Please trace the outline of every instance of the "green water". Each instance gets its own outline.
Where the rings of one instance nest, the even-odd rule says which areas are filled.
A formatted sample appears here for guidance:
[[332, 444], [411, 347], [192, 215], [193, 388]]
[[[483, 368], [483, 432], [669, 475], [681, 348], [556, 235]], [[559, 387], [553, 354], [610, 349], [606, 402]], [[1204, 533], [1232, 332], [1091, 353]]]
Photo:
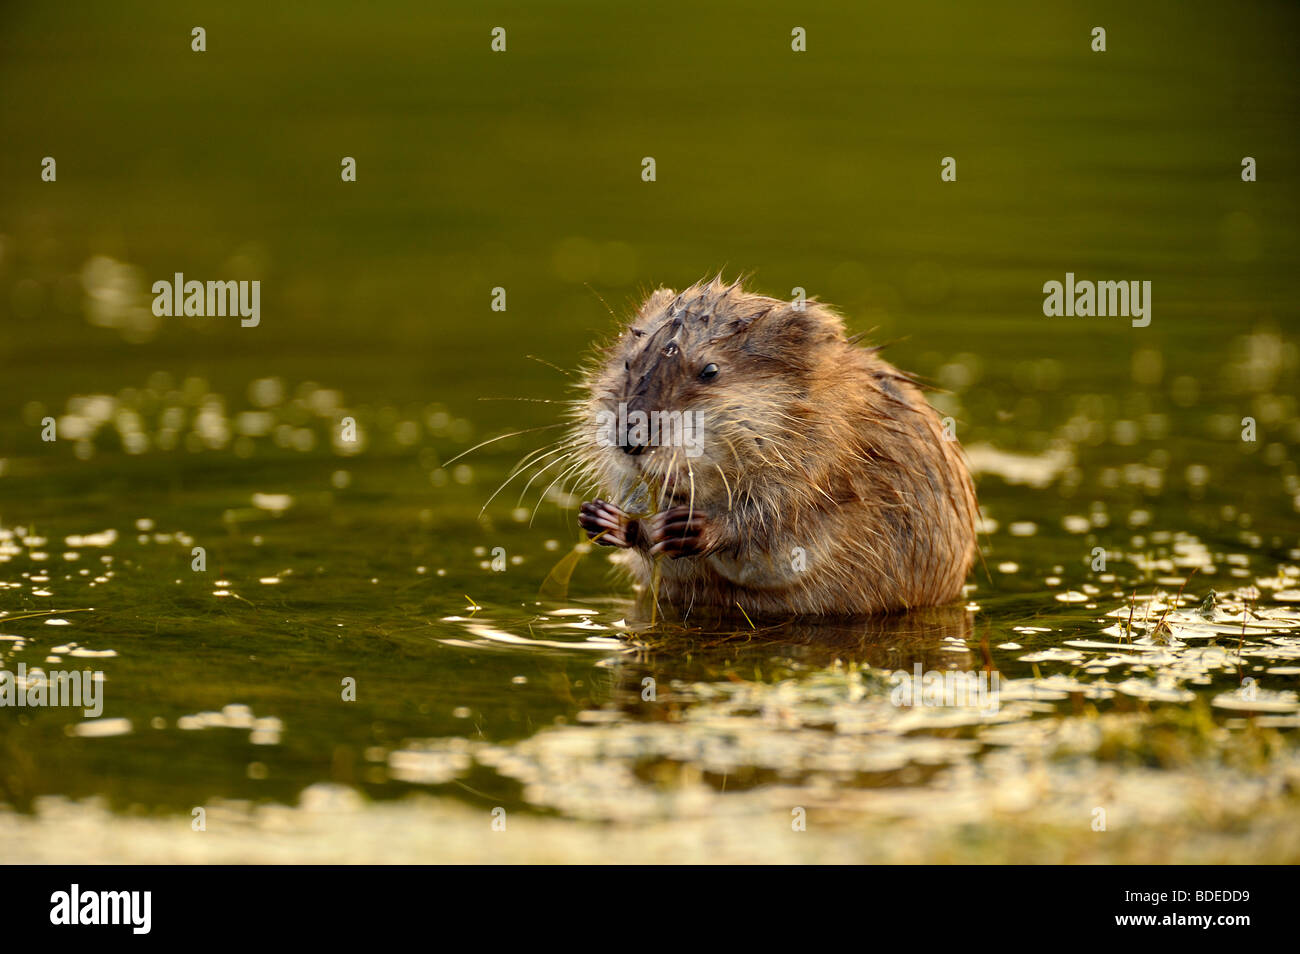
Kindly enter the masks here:
[[[544, 858], [1014, 860], [1297, 860], [1300, 583], [1297, 102], [1291, 5], [1142, 4], [1044, 10], [1037, 4], [818, 7], [564, 4], [437, 10], [420, 3], [367, 17], [340, 3], [287, 12], [240, 2], [198, 15], [138, 2], [124, 7], [9, 5], [0, 17], [0, 664], [103, 671], [104, 711], [0, 709], [0, 857], [103, 860]], [[841, 307], [852, 330], [891, 343], [890, 359], [930, 380], [975, 464], [986, 533], [966, 604], [885, 622], [767, 626], [753, 633], [677, 633], [641, 624], [601, 552], [583, 557], [565, 597], [539, 597], [542, 581], [578, 541], [573, 498], [554, 470], [483, 505], [572, 394], [566, 370], [652, 287], [686, 284], [721, 268], [781, 297], [797, 286]], [[260, 325], [225, 318], [152, 318], [150, 285], [173, 276], [262, 281]], [[928, 669], [1000, 672], [999, 713], [892, 706], [889, 673]], [[1065, 277], [1152, 282], [1152, 320], [1044, 317], [1042, 285]], [[489, 826], [498, 806], [527, 838], [505, 843]], [[342, 417], [357, 421], [361, 451], [333, 440]], [[806, 840], [789, 841], [793, 808], [808, 811]], [[512, 430], [526, 432], [447, 463], [475, 443]], [[1214, 615], [1192, 613], [1211, 588], [1221, 597]], [[789, 51], [795, 25], [808, 29], [808, 52]], [[357, 182], [340, 181], [341, 157], [357, 158]], [[190, 51], [192, 26], [207, 29], [207, 52]], [[1107, 27], [1107, 52], [1088, 48], [1095, 25]], [[507, 52], [489, 50], [496, 25], [508, 28]], [[942, 157], [957, 159], [957, 182], [940, 181]], [[1242, 157], [1257, 159], [1258, 182], [1241, 181]], [[193, 808], [209, 810], [208, 832], [191, 831]], [[57, 159], [57, 181], [40, 181], [42, 157]], [[1109, 810], [1107, 833], [1091, 830], [1096, 807]], [[495, 286], [507, 289], [507, 311], [489, 308]]]

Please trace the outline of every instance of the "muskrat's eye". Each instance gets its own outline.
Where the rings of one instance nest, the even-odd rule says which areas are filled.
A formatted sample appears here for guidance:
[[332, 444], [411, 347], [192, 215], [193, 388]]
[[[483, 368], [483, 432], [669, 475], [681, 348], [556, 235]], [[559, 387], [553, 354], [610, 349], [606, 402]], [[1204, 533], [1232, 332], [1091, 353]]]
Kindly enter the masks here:
[[701, 370], [699, 377], [703, 380], [711, 379], [717, 375], [719, 370], [718, 366], [713, 363], [709, 363]]

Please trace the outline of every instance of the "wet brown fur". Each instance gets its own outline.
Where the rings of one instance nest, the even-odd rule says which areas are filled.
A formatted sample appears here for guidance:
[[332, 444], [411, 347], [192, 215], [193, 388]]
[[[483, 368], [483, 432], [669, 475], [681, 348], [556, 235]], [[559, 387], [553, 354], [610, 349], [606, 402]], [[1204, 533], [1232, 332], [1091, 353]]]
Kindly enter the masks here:
[[[688, 614], [692, 607], [741, 607], [747, 614], [872, 614], [957, 600], [975, 555], [976, 498], [958, 443], [944, 439], [942, 423], [912, 378], [846, 337], [841, 316], [815, 300], [799, 304], [754, 294], [715, 278], [679, 293], [659, 288], [644, 302], [630, 325], [600, 351], [584, 378], [569, 443], [582, 473], [605, 497], [642, 524], [641, 540], [619, 556], [631, 574], [662, 605]], [[697, 412], [703, 428], [703, 455], [691, 460], [680, 447], [653, 447], [634, 457], [596, 440], [596, 413], [615, 410], [621, 401], [630, 409]], [[697, 554], [678, 557], [648, 555], [649, 515], [684, 507], [705, 515]], [[710, 362], [719, 368], [715, 378], [702, 380], [700, 370]]]

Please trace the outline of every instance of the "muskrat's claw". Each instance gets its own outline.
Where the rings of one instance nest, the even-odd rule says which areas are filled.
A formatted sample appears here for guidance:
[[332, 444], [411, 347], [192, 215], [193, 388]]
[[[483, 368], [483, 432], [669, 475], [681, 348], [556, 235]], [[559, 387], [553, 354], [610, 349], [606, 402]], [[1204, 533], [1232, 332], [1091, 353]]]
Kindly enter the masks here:
[[638, 538], [638, 524], [616, 506], [606, 501], [600, 499], [581, 504], [578, 521], [581, 528], [597, 543], [601, 545], [629, 548], [635, 546]]
[[648, 554], [653, 556], [664, 552], [675, 559], [690, 556], [697, 556], [706, 552], [709, 546], [706, 539], [709, 523], [707, 515], [684, 506], [678, 506], [662, 512], [651, 519], [649, 527], [651, 546]]

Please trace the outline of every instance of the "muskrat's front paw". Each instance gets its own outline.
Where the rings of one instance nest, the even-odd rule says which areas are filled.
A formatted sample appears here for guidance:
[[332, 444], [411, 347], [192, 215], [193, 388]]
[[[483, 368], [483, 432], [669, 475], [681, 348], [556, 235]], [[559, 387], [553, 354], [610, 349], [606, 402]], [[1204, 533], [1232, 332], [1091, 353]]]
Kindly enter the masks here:
[[693, 511], [684, 506], [678, 506], [655, 515], [650, 521], [648, 529], [651, 545], [649, 555], [665, 553], [674, 558], [701, 555], [709, 549], [709, 519], [703, 512]]
[[581, 503], [578, 521], [580, 526], [594, 542], [602, 545], [628, 548], [636, 545], [638, 538], [638, 523], [610, 502], [599, 500]]

